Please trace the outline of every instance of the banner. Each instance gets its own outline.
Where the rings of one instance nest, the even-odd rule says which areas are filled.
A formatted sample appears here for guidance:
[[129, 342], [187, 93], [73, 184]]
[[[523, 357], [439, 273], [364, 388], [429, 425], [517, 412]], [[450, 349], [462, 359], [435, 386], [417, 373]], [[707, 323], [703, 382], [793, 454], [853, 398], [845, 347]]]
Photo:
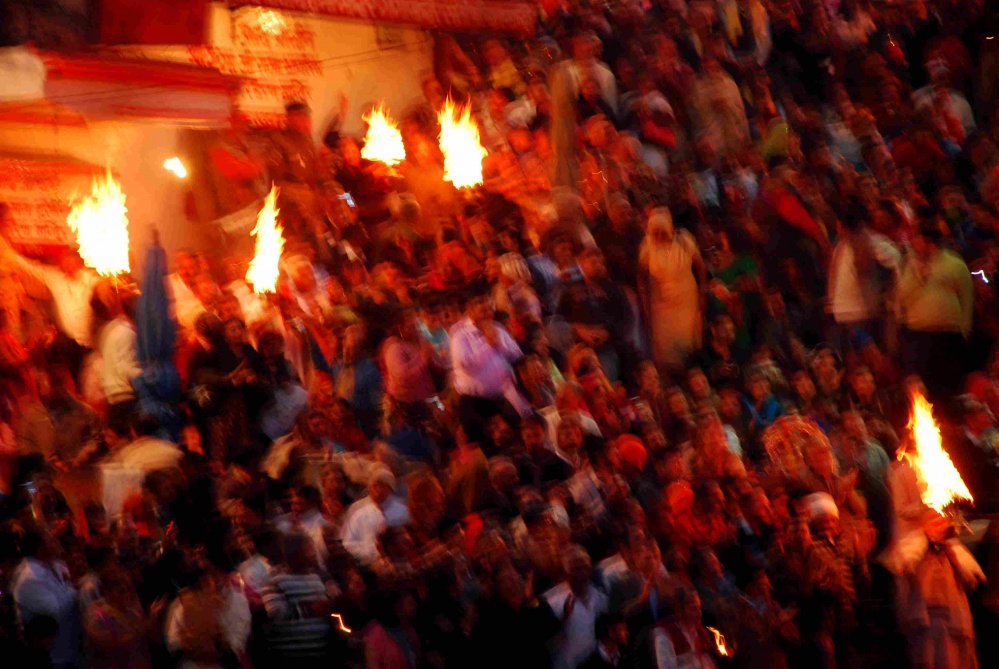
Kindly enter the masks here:
[[230, 8], [259, 7], [379, 22], [415, 25], [420, 27], [456, 31], [481, 29], [516, 33], [525, 36], [535, 33], [538, 11], [535, 4], [521, 1], [473, 0], [466, 2], [457, 2], [446, 0], [227, 0]]
[[139, 2], [132, 0], [102, 0], [100, 11], [100, 43], [107, 45], [168, 45], [204, 44], [207, 38], [208, 0], [143, 0]]
[[0, 156], [0, 202], [7, 204], [11, 226], [4, 231], [10, 242], [21, 251], [30, 255], [45, 255], [56, 247], [70, 246], [76, 242], [66, 220], [73, 195], [88, 192], [93, 178], [103, 170], [92, 164], [44, 158]]

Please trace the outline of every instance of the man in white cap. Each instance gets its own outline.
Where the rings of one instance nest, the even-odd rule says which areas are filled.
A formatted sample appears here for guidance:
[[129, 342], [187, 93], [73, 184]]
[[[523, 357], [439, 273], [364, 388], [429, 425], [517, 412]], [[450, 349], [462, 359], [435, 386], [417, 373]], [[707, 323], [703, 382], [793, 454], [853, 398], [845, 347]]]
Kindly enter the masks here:
[[369, 479], [367, 496], [359, 500], [349, 507], [346, 513], [341, 535], [344, 548], [349, 552], [361, 563], [366, 565], [374, 562], [378, 557], [377, 539], [386, 528], [402, 526], [409, 522], [409, 513], [405, 503], [395, 495], [396, 479], [388, 467], [380, 466], [374, 469]]

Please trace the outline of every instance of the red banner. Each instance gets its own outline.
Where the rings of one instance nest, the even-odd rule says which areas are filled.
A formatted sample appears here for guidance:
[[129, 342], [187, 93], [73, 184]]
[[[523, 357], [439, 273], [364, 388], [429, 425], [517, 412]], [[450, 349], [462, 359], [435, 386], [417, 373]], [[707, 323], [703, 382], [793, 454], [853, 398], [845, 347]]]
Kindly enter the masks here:
[[102, 0], [100, 4], [100, 42], [107, 45], [141, 44], [146, 45], [178, 45], [205, 44], [207, 35], [208, 0], [144, 0], [140, 3], [133, 0]]
[[524, 36], [534, 34], [538, 14], [536, 4], [522, 1], [471, 0], [467, 2], [458, 2], [447, 0], [227, 0], [231, 9], [250, 6], [388, 23], [415, 25], [421, 27], [460, 31], [482, 29], [517, 33]]

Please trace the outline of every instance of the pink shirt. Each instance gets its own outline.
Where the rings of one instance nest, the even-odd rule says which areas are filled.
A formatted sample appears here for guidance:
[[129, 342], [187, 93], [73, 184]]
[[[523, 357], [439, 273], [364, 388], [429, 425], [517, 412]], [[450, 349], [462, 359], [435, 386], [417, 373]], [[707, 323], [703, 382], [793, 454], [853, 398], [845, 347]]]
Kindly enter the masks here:
[[434, 393], [434, 386], [428, 363], [419, 346], [396, 337], [386, 340], [383, 351], [383, 358], [387, 393], [395, 400], [406, 403], [424, 401]]

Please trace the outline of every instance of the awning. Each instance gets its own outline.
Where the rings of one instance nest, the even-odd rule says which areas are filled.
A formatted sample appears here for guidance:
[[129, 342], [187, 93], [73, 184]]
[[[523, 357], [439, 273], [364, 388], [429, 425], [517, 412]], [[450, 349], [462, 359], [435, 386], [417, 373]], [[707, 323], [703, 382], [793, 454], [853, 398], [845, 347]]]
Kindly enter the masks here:
[[399, 0], [395, 1], [377, 0], [226, 0], [229, 8], [257, 7], [384, 23], [410, 25], [425, 28], [456, 31], [479, 30], [510, 32], [525, 36], [533, 35], [536, 29], [539, 15], [537, 3], [520, 0]]
[[71, 54], [37, 51], [24, 46], [0, 50], [0, 77], [12, 84], [5, 85], [0, 96], [0, 123], [75, 123], [81, 119], [118, 119], [200, 127], [220, 127], [228, 124], [232, 100], [239, 88], [240, 78], [222, 74], [216, 70], [190, 64], [129, 58], [107, 53]]

